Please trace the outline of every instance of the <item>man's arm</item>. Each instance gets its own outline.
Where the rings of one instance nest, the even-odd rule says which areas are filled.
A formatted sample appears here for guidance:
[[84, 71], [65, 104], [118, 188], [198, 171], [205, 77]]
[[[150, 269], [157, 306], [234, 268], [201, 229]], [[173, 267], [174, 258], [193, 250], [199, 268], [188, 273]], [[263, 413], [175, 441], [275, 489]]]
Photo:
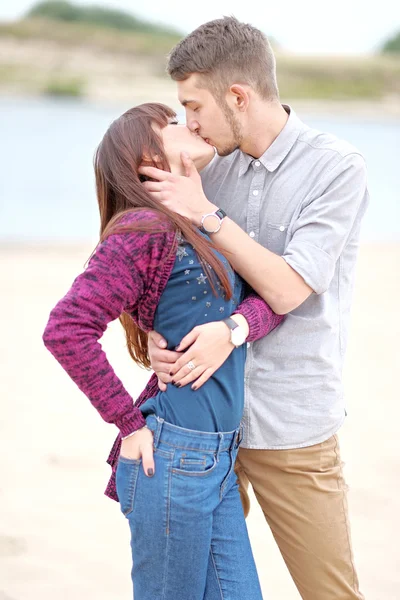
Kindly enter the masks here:
[[232, 220], [226, 217], [219, 232], [211, 236], [217, 246], [226, 252], [233, 267], [270, 306], [276, 314], [283, 315], [298, 307], [313, 291], [311, 287], [307, 285], [302, 277], [281, 257], [268, 250], [253, 240]]
[[[220, 231], [212, 236], [213, 241], [223, 250], [227, 252], [234, 268], [272, 308], [276, 314], [286, 314], [301, 305], [313, 292], [321, 294], [328, 288], [334, 273], [336, 263], [350, 235], [359, 212], [366, 206], [367, 184], [365, 162], [359, 154], [353, 153], [340, 159], [320, 183], [314, 197], [305, 202], [293, 227], [291, 239], [282, 257], [271, 252], [253, 240], [227, 216], [223, 221]], [[142, 172], [159, 181], [145, 183], [147, 189], [154, 197], [172, 210], [189, 218], [195, 225], [200, 226], [202, 215], [215, 211], [217, 206], [209, 202], [203, 192], [200, 177], [190, 159], [182, 155], [187, 177], [177, 176], [152, 168], [144, 168]]]

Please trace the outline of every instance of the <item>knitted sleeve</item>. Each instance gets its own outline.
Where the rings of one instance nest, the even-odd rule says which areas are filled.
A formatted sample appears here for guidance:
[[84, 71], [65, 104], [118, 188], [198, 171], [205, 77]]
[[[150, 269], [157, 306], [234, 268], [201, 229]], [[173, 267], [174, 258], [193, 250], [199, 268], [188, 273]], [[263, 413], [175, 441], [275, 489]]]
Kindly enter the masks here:
[[137, 315], [137, 309], [142, 297], [146, 296], [146, 305], [153, 301], [150, 291], [153, 277], [162, 269], [161, 264], [172, 244], [174, 237], [170, 230], [160, 233], [134, 232], [111, 235], [98, 246], [85, 271], [76, 278], [67, 294], [60, 300], [52, 311], [43, 335], [44, 344], [91, 402], [106, 422], [115, 423], [123, 437], [143, 426], [145, 421], [139, 409], [134, 407], [133, 400], [114, 371], [99, 341], [110, 322], [116, 319], [124, 312]]
[[260, 339], [267, 335], [283, 321], [284, 316], [276, 314], [268, 304], [256, 293], [248, 286], [249, 292], [233, 314], [240, 314], [245, 317], [249, 325], [249, 335], [247, 339], [248, 342], [252, 342]]

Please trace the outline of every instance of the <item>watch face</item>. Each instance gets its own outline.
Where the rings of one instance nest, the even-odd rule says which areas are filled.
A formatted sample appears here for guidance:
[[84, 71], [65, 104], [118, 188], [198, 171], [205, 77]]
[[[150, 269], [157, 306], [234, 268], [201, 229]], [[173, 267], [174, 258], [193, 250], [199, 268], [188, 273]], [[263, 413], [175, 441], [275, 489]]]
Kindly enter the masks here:
[[219, 230], [220, 224], [220, 218], [214, 213], [207, 215], [204, 219], [203, 226], [204, 230], [208, 233], [215, 233]]
[[246, 339], [246, 335], [244, 330], [239, 326], [232, 330], [231, 333], [231, 339], [232, 343], [236, 346], [240, 346], [244, 343]]

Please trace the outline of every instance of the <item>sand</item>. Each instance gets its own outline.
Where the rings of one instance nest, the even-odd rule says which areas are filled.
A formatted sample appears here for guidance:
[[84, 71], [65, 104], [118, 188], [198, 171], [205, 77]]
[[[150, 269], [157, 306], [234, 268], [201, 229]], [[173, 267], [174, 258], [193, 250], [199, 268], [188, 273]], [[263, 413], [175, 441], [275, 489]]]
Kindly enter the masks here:
[[[91, 250], [90, 246], [36, 246], [9, 246], [0, 248], [2, 290], [0, 300], [2, 322], [0, 343], [1, 375], [0, 464], [0, 600], [122, 600], [131, 598], [129, 532], [118, 505], [103, 496], [103, 489], [110, 471], [104, 461], [115, 434], [114, 428], [104, 423], [91, 406], [42, 345], [41, 336], [49, 311], [81, 269]], [[399, 541], [400, 398], [397, 379], [400, 368], [399, 341], [400, 245], [381, 244], [361, 246], [345, 376], [349, 416], [341, 434], [346, 477], [350, 487], [350, 506], [355, 556], [362, 588], [368, 600], [398, 600], [400, 596], [400, 568]], [[248, 522], [265, 598], [291, 600], [300, 599], [254, 499]], [[137, 368], [128, 358], [119, 324], [114, 323], [104, 337], [104, 346], [112, 363], [133, 395], [140, 391], [149, 374]]]

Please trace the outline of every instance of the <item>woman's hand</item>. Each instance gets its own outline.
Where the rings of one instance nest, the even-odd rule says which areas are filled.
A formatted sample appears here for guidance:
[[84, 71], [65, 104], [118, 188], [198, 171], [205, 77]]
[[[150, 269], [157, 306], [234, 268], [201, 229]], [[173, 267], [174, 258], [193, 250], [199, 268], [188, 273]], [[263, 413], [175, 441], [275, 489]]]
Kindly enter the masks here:
[[142, 464], [145, 474], [151, 478], [155, 472], [155, 467], [153, 455], [153, 432], [145, 426], [134, 434], [122, 440], [120, 454], [122, 457], [134, 460], [138, 460], [142, 457]]
[[[194, 381], [192, 389], [197, 390], [217, 371], [227, 359], [235, 347], [230, 340], [230, 331], [226, 324], [221, 321], [216, 321], [195, 327], [188, 335], [184, 337], [177, 348], [178, 352], [173, 352], [163, 349], [168, 344], [159, 334], [153, 331], [149, 335], [149, 353], [152, 367], [158, 377], [159, 387], [164, 392], [169, 382], [182, 387]], [[249, 328], [246, 318], [239, 314], [235, 314], [230, 317], [237, 322], [245, 331], [248, 336]], [[191, 360], [196, 368], [190, 369], [187, 365]]]

